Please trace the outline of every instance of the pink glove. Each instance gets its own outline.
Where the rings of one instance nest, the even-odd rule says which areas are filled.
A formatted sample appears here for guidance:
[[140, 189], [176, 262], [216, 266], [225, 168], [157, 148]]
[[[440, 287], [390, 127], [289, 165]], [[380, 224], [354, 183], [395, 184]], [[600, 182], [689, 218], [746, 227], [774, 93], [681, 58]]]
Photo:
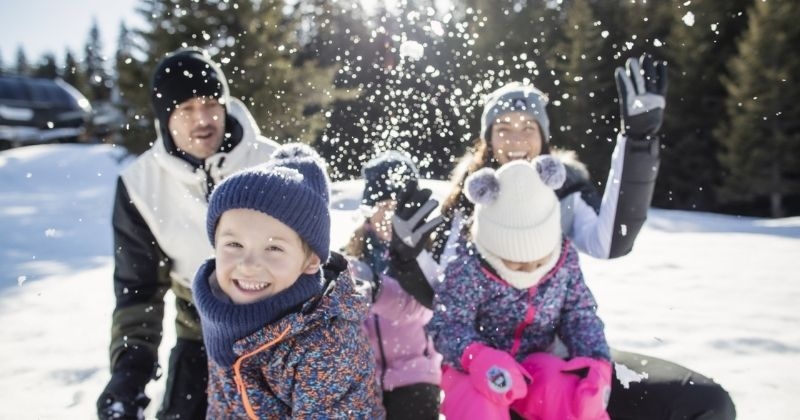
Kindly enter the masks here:
[[481, 343], [472, 343], [465, 349], [461, 359], [462, 366], [469, 374], [473, 386], [490, 401], [496, 404], [508, 406], [514, 401], [524, 397], [527, 392], [527, 384], [525, 377], [530, 378], [527, 374], [511, 355], [503, 351], [492, 348]]
[[517, 401], [510, 407], [528, 420], [608, 420], [609, 418], [605, 410], [610, 391], [611, 367], [608, 362], [584, 357], [575, 358], [567, 362], [549, 353], [536, 353], [523, 360], [522, 365], [532, 377], [533, 383], [529, 388], [527, 397]]
[[490, 401], [473, 385], [469, 375], [445, 365], [443, 369], [441, 387], [444, 393], [444, 397], [440, 406], [440, 411], [447, 420], [469, 420], [473, 419], [490, 420], [510, 420], [510, 413], [508, 404], [496, 404]]
[[610, 363], [606, 361], [584, 357], [576, 357], [565, 364], [564, 372], [585, 373], [575, 389], [572, 401], [572, 409], [577, 419], [603, 420], [609, 418], [606, 411], [611, 391], [612, 368]]

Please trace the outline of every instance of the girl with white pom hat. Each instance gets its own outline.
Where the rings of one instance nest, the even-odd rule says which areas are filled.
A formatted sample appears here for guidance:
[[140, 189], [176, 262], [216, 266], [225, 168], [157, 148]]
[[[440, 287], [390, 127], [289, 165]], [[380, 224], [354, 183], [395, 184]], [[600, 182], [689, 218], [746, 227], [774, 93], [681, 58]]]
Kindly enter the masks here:
[[[660, 145], [656, 133], [664, 114], [666, 83], [666, 65], [646, 55], [640, 59], [628, 58], [625, 67], [618, 67], [615, 73], [619, 94], [622, 125], [611, 160], [611, 167], [602, 197], [589, 177], [588, 171], [572, 151], [551, 150], [550, 125], [547, 110], [547, 96], [533, 86], [513, 81], [487, 95], [481, 118], [481, 130], [476, 140], [474, 153], [465, 157], [452, 179], [453, 191], [443, 202], [441, 212], [446, 221], [434, 236], [433, 254], [443, 267], [461, 250], [474, 205], [467, 198], [464, 190], [466, 177], [484, 167], [497, 169], [511, 161], [522, 160], [529, 161], [540, 155], [552, 155], [564, 162], [567, 172], [565, 184], [556, 191], [561, 203], [561, 225], [565, 236], [569, 238], [580, 252], [602, 259], [622, 257], [630, 252], [647, 215], [658, 171]], [[736, 412], [732, 399], [725, 389], [710, 378], [672, 362], [646, 355], [612, 349], [614, 365], [635, 373], [642, 379], [632, 382], [613, 380], [608, 410], [613, 418], [665, 420], [673, 418], [702, 418], [710, 420], [732, 420]]]
[[[468, 250], [447, 266], [441, 283], [436, 286], [433, 317], [427, 327], [437, 349], [445, 358], [441, 387], [445, 395], [441, 410], [447, 418], [509, 419], [511, 410], [524, 418], [605, 420], [611, 379], [610, 352], [605, 338], [603, 324], [596, 313], [596, 302], [583, 279], [576, 250], [562, 234], [558, 199], [553, 190], [563, 183], [565, 176], [563, 165], [551, 156], [539, 156], [531, 162], [520, 160], [509, 163], [497, 170], [485, 168], [470, 175], [465, 184], [467, 196], [476, 206]], [[556, 336], [565, 344], [569, 354], [567, 360], [551, 355], [550, 351]]]

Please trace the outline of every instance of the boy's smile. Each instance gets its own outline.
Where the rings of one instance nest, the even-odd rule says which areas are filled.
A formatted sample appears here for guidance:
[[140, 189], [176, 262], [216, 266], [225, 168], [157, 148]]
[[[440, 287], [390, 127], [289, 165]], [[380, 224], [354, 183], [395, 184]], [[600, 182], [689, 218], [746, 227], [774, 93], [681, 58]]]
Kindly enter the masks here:
[[272, 284], [269, 283], [251, 282], [247, 280], [233, 279], [234, 284], [245, 291], [250, 291], [257, 292], [267, 288]]

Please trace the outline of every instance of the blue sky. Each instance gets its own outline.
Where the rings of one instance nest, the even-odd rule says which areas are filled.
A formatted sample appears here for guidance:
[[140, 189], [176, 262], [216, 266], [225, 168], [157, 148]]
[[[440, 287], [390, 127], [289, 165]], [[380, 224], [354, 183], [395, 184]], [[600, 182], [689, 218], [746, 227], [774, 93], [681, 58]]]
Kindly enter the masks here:
[[[123, 19], [128, 27], [142, 27], [143, 19], [134, 11], [140, 0], [0, 0], [0, 56], [5, 67], [14, 66], [18, 48], [22, 46], [30, 63], [36, 63], [46, 52], [54, 53], [59, 65], [63, 64], [64, 51], [68, 46], [80, 59], [94, 18], [98, 21], [104, 54], [112, 55], [116, 49], [120, 23]], [[376, 0], [361, 0], [364, 6], [372, 10], [377, 2]], [[435, 0], [440, 9], [449, 7], [449, 0]]]
[[134, 12], [139, 0], [0, 0], [0, 52], [5, 66], [13, 65], [16, 61], [16, 55], [19, 45], [24, 48], [29, 62], [34, 63], [44, 54], [48, 52], [54, 53], [58, 62], [62, 64], [65, 48], [69, 48], [80, 58], [94, 18], [97, 20], [105, 55], [112, 55], [116, 47], [120, 22], [124, 19], [127, 26], [140, 26], [141, 18]]

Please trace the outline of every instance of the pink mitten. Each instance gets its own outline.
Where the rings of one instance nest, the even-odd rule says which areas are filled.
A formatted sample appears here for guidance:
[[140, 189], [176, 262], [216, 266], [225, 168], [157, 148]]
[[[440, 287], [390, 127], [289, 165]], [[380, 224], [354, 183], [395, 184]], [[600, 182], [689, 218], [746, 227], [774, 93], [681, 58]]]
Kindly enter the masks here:
[[480, 392], [473, 385], [469, 374], [462, 373], [445, 365], [442, 374], [441, 386], [444, 396], [439, 411], [449, 420], [468, 420], [472, 419], [491, 420], [510, 420], [509, 408], [507, 404], [496, 404], [490, 401]]
[[572, 408], [575, 418], [591, 420], [607, 420], [609, 417], [606, 411], [611, 389], [612, 366], [608, 361], [582, 357], [576, 357], [566, 362], [564, 372], [573, 373], [583, 377], [578, 383], [572, 399]]
[[529, 376], [510, 354], [479, 343], [472, 343], [465, 349], [461, 359], [462, 365], [469, 375], [473, 385], [480, 393], [493, 403], [508, 406], [514, 401], [525, 396], [527, 392], [527, 384], [524, 378]]
[[566, 375], [561, 372], [565, 363], [562, 359], [549, 353], [534, 353], [526, 358], [521, 364], [531, 376], [532, 383], [529, 387], [527, 396], [513, 403], [511, 408], [523, 417], [532, 420], [563, 420], [570, 419], [570, 406], [573, 391], [577, 385], [579, 378], [574, 375]]
[[525, 418], [535, 420], [608, 420], [609, 418], [605, 410], [610, 391], [611, 367], [608, 362], [579, 356], [569, 361], [565, 361], [549, 353], [535, 353], [525, 359], [521, 364], [531, 376], [533, 382], [528, 390], [528, 396], [512, 404], [511, 408]]

